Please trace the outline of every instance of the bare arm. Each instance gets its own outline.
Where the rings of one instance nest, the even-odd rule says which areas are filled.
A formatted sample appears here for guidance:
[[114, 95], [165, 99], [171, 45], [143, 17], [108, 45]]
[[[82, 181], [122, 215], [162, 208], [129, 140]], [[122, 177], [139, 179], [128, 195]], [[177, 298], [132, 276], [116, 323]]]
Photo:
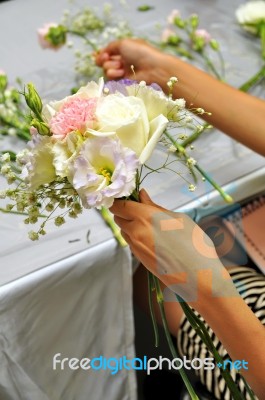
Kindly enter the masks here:
[[[179, 82], [175, 87], [173, 95], [177, 98], [185, 98], [188, 107], [200, 107], [211, 113], [211, 116], [204, 115], [205, 120], [217, 128], [260, 154], [265, 155], [265, 101], [240, 91], [214, 78], [195, 67], [171, 55], [165, 54], [141, 40], [133, 39], [125, 39], [110, 44], [97, 56], [97, 63], [103, 67], [108, 78], [113, 79], [125, 77], [140, 80], [144, 80], [148, 83], [157, 82], [167, 93], [167, 82], [170, 77], [176, 76]], [[130, 69], [133, 64], [135, 73]]]
[[[145, 192], [140, 192], [141, 203], [120, 200], [116, 200], [111, 209], [115, 216], [115, 220], [121, 228], [123, 236], [130, 246], [132, 251], [142, 264], [153, 273], [167, 286], [182, 297], [204, 317], [226, 349], [233, 360], [245, 360], [248, 364], [248, 370], [240, 370], [247, 380], [260, 400], [265, 399], [265, 383], [264, 379], [265, 361], [265, 330], [263, 326], [236, 290], [230, 276], [214, 252], [214, 246], [210, 240], [205, 248], [203, 244], [207, 239], [206, 234], [200, 241], [201, 230], [189, 217], [183, 214], [170, 212], [154, 204]], [[163, 222], [164, 231], [170, 233], [165, 236], [161, 234], [161, 226], [154, 223], [156, 216]], [[213, 278], [217, 272], [219, 279], [214, 286]], [[159, 247], [156, 246], [155, 237], [159, 237]]]

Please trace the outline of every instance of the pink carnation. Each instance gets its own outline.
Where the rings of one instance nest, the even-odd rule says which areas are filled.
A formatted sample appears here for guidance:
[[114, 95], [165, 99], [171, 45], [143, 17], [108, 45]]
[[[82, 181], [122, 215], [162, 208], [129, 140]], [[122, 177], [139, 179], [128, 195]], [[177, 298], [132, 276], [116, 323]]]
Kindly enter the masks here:
[[170, 38], [175, 36], [175, 32], [171, 29], [165, 28], [167, 29], [164, 29], [161, 36], [161, 40], [163, 43], [167, 43]]
[[180, 14], [179, 10], [175, 9], [173, 9], [167, 18], [167, 21], [168, 23], [173, 25], [176, 18], [180, 18]]
[[198, 29], [194, 32], [195, 36], [196, 36], [201, 38], [205, 40], [204, 41], [207, 45], [210, 42], [211, 38], [210, 34], [204, 29]]
[[43, 25], [43, 27], [38, 29], [37, 32], [38, 36], [38, 40], [40, 45], [43, 49], [48, 49], [57, 50], [61, 47], [62, 47], [64, 43], [61, 43], [57, 45], [54, 45], [51, 41], [47, 39], [47, 36], [51, 27], [58, 27], [58, 24], [54, 23], [47, 23]]
[[88, 99], [77, 97], [70, 97], [63, 105], [61, 109], [51, 118], [50, 123], [50, 127], [53, 134], [61, 137], [65, 137], [69, 132], [76, 131], [83, 133], [85, 132], [87, 128], [93, 128], [96, 120], [95, 114], [98, 98], [92, 98]]

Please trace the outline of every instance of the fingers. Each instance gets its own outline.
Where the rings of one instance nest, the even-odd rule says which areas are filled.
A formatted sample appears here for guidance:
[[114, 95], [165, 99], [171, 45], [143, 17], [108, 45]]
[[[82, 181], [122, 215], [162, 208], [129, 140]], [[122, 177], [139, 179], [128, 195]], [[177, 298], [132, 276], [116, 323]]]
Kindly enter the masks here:
[[106, 68], [104, 64], [103, 67], [105, 74], [107, 77], [107, 78], [112, 80], [124, 77], [125, 72], [123, 68]]
[[114, 218], [115, 223], [119, 226], [122, 232], [129, 235], [130, 233], [130, 226], [132, 222], [132, 221], [127, 220], [123, 218], [119, 217], [115, 215]]
[[110, 206], [110, 211], [116, 216], [126, 220], [133, 220], [137, 214], [140, 204], [132, 201], [126, 200], [115, 200], [112, 206], [111, 208]]
[[96, 60], [97, 65], [103, 68], [105, 74], [108, 78], [109, 79], [117, 79], [123, 77], [125, 73], [125, 71], [123, 67], [122, 58], [120, 55], [111, 55], [105, 51], [103, 51], [97, 55]]

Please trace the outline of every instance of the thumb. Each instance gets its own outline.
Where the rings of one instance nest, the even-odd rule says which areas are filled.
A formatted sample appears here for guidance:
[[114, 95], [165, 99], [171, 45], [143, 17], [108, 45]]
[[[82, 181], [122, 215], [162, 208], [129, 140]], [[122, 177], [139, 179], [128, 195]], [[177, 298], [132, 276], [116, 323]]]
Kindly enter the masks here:
[[174, 215], [175, 217], [175, 213], [169, 210], [168, 210], [161, 206], [153, 202], [149, 195], [148, 194], [145, 190], [146, 189], [141, 189], [139, 195], [140, 201], [141, 203], [155, 207], [163, 212], [164, 212], [170, 215]]
[[146, 193], [145, 189], [141, 189], [140, 194], [139, 192], [140, 201], [141, 203], [150, 205], [155, 206], [157, 206], [151, 199], [147, 192]]

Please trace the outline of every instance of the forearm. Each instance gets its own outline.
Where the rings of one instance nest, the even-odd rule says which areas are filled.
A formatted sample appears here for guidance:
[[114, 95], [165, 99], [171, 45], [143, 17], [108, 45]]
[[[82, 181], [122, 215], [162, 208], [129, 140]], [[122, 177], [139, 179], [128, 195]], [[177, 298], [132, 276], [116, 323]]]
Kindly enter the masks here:
[[213, 330], [228, 352], [232, 360], [245, 360], [248, 364], [248, 370], [244, 369], [240, 371], [244, 376], [260, 400], [265, 399], [265, 383], [264, 379], [265, 363], [265, 329], [241, 297], [233, 298], [213, 298], [200, 302], [197, 309]]
[[213, 125], [236, 140], [244, 144], [260, 154], [265, 155], [265, 102], [255, 97], [240, 91], [214, 78], [202, 71], [170, 55], [163, 57], [163, 65], [154, 72], [154, 77], [166, 92], [168, 91], [166, 84], [169, 77], [174, 76], [178, 77], [178, 82], [175, 86], [174, 91], [174, 97], [182, 97], [186, 99], [187, 108], [195, 108], [199, 107], [212, 114], [210, 116], [206, 114], [203, 117], [206, 121]]

